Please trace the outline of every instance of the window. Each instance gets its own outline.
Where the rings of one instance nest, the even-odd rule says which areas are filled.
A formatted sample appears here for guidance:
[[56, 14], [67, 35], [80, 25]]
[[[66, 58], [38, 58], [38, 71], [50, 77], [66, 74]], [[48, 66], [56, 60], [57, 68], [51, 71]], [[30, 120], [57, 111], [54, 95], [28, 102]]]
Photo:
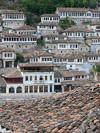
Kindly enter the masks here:
[[37, 76], [35, 76], [35, 80], [37, 80]]
[[64, 80], [72, 80], [72, 77], [64, 77]]
[[47, 80], [47, 76], [45, 76], [45, 80]]
[[30, 81], [32, 81], [32, 76], [30, 76]]
[[33, 86], [29, 86], [30, 91], [28, 92], [33, 93]]
[[87, 13], [87, 16], [91, 16], [91, 13]]
[[84, 78], [84, 76], [81, 77]]
[[28, 93], [28, 86], [25, 86], [25, 93]]
[[58, 79], [58, 82], [60, 82], [60, 79]]
[[43, 77], [41, 75], [39, 80], [43, 80]]
[[74, 62], [74, 59], [68, 59], [68, 62]]
[[28, 81], [28, 76], [25, 76], [25, 81]]
[[77, 62], [82, 62], [82, 59], [77, 59]]
[[7, 57], [7, 54], [5, 54], [5, 57]]
[[50, 80], [52, 80], [52, 76], [50, 76]]
[[67, 61], [65, 60], [67, 59], [63, 59], [63, 62]]
[[12, 57], [12, 53], [11, 52], [10, 57]]
[[57, 79], [55, 79], [55, 83], [57, 83]]

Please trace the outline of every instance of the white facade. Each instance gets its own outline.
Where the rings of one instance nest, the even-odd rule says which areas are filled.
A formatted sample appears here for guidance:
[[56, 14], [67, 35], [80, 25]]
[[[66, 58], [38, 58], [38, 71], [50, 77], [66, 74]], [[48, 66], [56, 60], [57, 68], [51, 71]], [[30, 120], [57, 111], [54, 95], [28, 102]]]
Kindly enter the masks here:
[[[54, 72], [27, 72], [23, 73], [23, 81], [24, 89], [24, 93], [29, 93], [30, 91], [30, 86], [33, 91], [31, 92], [35, 93], [36, 91], [36, 93], [43, 92], [41, 93], [48, 92], [54, 92]], [[28, 92], [26, 91], [28, 88]], [[29, 80], [26, 79], [27, 77], [28, 79]]]
[[4, 13], [2, 15], [3, 26], [9, 28], [13, 28], [11, 29], [19, 27], [23, 25], [24, 25], [25, 19], [24, 14], [20, 12], [14, 11], [13, 10], [11, 11], [9, 10]]
[[95, 9], [95, 11], [91, 10], [93, 9], [79, 8], [57, 8], [56, 11], [56, 15], [57, 13], [60, 17], [60, 19], [65, 19], [67, 17], [75, 22], [76, 22], [77, 25], [84, 23], [82, 22], [91, 21], [99, 21], [99, 19], [100, 11]]
[[47, 35], [43, 37], [45, 42], [56, 40], [67, 40], [67, 36], [63, 35], [58, 35], [60, 34], [56, 35], [58, 34], [54, 35]]
[[41, 23], [48, 22], [59, 23], [59, 16], [56, 14], [45, 14], [41, 16]]
[[12, 67], [13, 69], [14, 65], [14, 62], [16, 58], [16, 54], [15, 54], [14, 50], [8, 48], [2, 47], [0, 47], [0, 52], [1, 50], [0, 55], [0, 59], [2, 62], [2, 67], [4, 68], [8, 67]]
[[58, 26], [56, 25], [51, 25], [53, 24], [49, 25], [45, 25], [41, 24], [42, 25], [38, 25], [37, 28], [37, 33], [41, 35], [54, 34], [58, 34], [58, 30], [57, 32], [58, 29]]

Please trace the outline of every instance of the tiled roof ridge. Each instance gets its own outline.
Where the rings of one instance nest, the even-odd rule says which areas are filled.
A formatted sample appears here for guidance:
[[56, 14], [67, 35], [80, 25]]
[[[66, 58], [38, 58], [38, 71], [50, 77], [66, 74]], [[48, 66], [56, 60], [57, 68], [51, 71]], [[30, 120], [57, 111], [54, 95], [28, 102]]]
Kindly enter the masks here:
[[19, 70], [17, 69], [13, 69], [15, 70], [11, 70], [11, 71], [4, 74], [2, 75], [4, 78], [7, 73], [10, 77], [12, 75], [17, 71]]
[[33, 29], [37, 29], [36, 28], [28, 25], [24, 25], [16, 28], [13, 29], [15, 30], [19, 30], [21, 28], [28, 27]]
[[3, 103], [0, 107], [0, 125], [1, 125], [12, 130], [13, 128], [14, 132], [39, 132], [50, 133], [54, 132], [61, 133], [99, 133], [100, 129], [100, 101], [99, 103], [100, 97], [100, 83], [96, 82], [98, 83], [93, 83], [88, 86], [86, 85], [80, 88], [78, 88], [67, 93], [60, 94], [53, 96], [49, 97], [24, 100], [19, 101], [19, 100], [7, 102]]

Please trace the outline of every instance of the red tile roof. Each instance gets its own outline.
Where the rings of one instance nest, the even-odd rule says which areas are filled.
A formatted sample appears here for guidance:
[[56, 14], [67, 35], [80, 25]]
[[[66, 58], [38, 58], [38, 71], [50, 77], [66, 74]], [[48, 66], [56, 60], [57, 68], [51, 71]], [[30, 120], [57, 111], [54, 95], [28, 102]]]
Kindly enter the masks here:
[[14, 50], [9, 48], [4, 47], [0, 47], [0, 51], [3, 52], [14, 52]]
[[79, 29], [73, 28], [70, 28], [66, 29], [62, 32], [81, 32], [90, 33], [94, 33], [94, 31], [85, 29]]
[[40, 16], [42, 17], [61, 17], [57, 14], [44, 14], [42, 15]]
[[23, 25], [23, 26], [16, 28], [13, 29], [15, 30], [36, 30], [36, 28], [26, 25]]
[[24, 58], [33, 57], [48, 56], [52, 56], [52, 54], [44, 52], [34, 51], [35, 52], [24, 54], [23, 56]]
[[2, 75], [2, 77], [9, 78], [13, 78], [22, 77], [22, 76], [21, 72], [17, 69], [13, 70], [11, 70], [11, 71]]
[[50, 63], [19, 63], [18, 66], [23, 67], [49, 67], [56, 66]]
[[81, 8], [75, 8], [71, 7], [73, 8], [65, 7], [59, 7], [55, 10], [59, 11], [64, 12], [62, 11], [69, 12], [76, 12], [74, 11], [81, 12], [85, 12], [89, 11], [94, 12], [100, 12], [98, 9], [93, 9]]
[[95, 21], [91, 23], [89, 24], [91, 25], [100, 25], [100, 21]]
[[[13, 128], [13, 132], [26, 132], [26, 133], [30, 132], [37, 133], [35, 132], [42, 133], [55, 133], [53, 132], [62, 133], [100, 133], [100, 86], [95, 86], [95, 84], [91, 84], [91, 86], [86, 87], [84, 86], [68, 93], [65, 93], [58, 95], [50, 97], [33, 99], [24, 100], [18, 101], [20, 100], [12, 101], [8, 101], [3, 103], [0, 107], [0, 125], [1, 125], [12, 130]], [[90, 88], [92, 87], [93, 89]]]
[[72, 70], [74, 71], [59, 71], [59, 72], [62, 76], [63, 77], [69, 77], [82, 76], [86, 76], [87, 75], [86, 71], [76, 71]]
[[69, 81], [64, 81], [60, 84], [67, 85], [77, 85], [78, 86], [79, 85], [84, 86], [85, 84], [89, 84], [89, 83], [88, 79], [79, 79], [81, 80]]
[[85, 39], [100, 39], [100, 36], [90, 36]]
[[39, 23], [38, 26], [58, 26], [58, 24], [57, 23], [49, 22], [48, 23], [46, 22], [42, 23]]
[[6, 11], [2, 14], [23, 14], [25, 13], [14, 10], [9, 10], [7, 11]]

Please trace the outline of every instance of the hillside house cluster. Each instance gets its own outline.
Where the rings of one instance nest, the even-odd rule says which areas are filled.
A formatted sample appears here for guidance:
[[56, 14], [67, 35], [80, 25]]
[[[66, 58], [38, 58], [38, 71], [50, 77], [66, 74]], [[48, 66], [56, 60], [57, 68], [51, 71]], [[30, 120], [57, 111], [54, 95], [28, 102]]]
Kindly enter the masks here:
[[21, 63], [17, 65], [19, 66], [18, 67], [3, 74], [3, 72], [1, 73], [0, 82], [1, 80], [2, 84], [0, 84], [0, 91], [4, 91], [3, 93], [11, 94], [12, 93], [16, 93], [14, 94], [20, 93], [24, 93], [28, 94], [35, 93], [47, 93], [62, 92], [66, 92], [74, 89], [75, 87], [84, 86], [84, 84], [89, 83], [87, 73], [84, 71], [65, 71], [67, 70], [61, 71], [56, 71], [54, 70], [56, 66], [54, 64], [50, 63]]
[[[16, 53], [24, 53], [29, 50], [33, 50], [33, 52], [28, 52], [23, 55], [26, 62], [28, 63], [18, 63], [17, 68], [1, 73], [0, 75], [1, 81], [0, 86], [1, 92], [3, 89], [5, 93], [35, 93], [60, 92], [64, 92], [72, 90], [76, 87], [81, 86], [88, 82], [89, 77], [88, 76], [92, 68], [96, 63], [100, 62], [100, 58], [99, 35], [100, 35], [99, 30], [100, 18], [99, 20], [100, 12], [98, 9], [74, 8], [60, 8], [60, 7], [56, 9], [55, 14], [45, 14], [41, 15], [41, 23], [37, 24], [37, 28], [32, 27], [25, 24], [25, 16], [23, 12], [16, 11], [12, 10], [6, 10], [1, 13], [2, 23], [3, 27], [8, 31], [4, 32], [2, 31], [0, 34], [0, 47], [1, 54], [0, 65], [8, 70], [6, 67], [14, 67], [14, 61], [16, 58]], [[82, 24], [88, 21], [93, 21], [87, 25], [87, 29], [70, 28], [62, 30], [59, 25], [60, 20], [67, 18], [76, 22], [77, 26]], [[37, 38], [42, 37], [44, 41], [44, 47], [46, 52], [40, 51], [35, 51], [34, 49], [37, 45]]]

